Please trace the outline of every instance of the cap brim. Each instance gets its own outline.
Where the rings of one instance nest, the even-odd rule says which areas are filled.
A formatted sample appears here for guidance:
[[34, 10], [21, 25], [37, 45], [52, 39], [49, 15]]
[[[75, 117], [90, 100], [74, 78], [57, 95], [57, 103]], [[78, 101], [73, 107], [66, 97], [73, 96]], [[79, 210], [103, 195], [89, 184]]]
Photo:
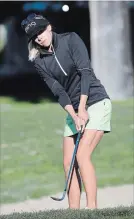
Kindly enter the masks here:
[[28, 42], [29, 42], [34, 39], [37, 34], [41, 31], [45, 31], [47, 27], [48, 26], [44, 27], [46, 26], [42, 27], [38, 28], [40, 29], [34, 31], [30, 37], [28, 37]]

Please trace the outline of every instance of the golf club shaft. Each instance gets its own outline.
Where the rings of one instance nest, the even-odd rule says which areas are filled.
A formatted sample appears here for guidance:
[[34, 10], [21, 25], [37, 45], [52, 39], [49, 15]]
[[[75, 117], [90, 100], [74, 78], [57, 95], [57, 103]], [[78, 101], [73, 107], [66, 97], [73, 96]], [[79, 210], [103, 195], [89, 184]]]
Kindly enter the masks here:
[[76, 143], [73, 154], [71, 162], [70, 167], [67, 178], [64, 191], [68, 191], [67, 190], [69, 179], [71, 175], [74, 163], [76, 154], [77, 152], [78, 147], [81, 135], [81, 132], [79, 132], [77, 138]]
[[50, 197], [54, 200], [57, 201], [62, 201], [65, 197], [67, 189], [69, 183], [69, 179], [71, 175], [75, 159], [75, 158], [77, 151], [79, 143], [81, 136], [82, 130], [82, 126], [81, 129], [78, 134], [76, 141], [74, 150], [71, 162], [70, 167], [67, 178], [65, 185], [65, 187], [61, 198]]

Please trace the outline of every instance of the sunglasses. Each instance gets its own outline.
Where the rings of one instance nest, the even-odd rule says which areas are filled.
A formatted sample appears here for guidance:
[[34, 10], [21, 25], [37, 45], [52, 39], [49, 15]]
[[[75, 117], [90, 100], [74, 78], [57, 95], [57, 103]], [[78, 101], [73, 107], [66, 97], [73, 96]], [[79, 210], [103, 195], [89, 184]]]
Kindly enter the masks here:
[[38, 15], [34, 13], [33, 13], [29, 15], [28, 16], [28, 17], [21, 22], [21, 25], [23, 29], [29, 22], [30, 22], [34, 19], [36, 19], [45, 18], [41, 15]]

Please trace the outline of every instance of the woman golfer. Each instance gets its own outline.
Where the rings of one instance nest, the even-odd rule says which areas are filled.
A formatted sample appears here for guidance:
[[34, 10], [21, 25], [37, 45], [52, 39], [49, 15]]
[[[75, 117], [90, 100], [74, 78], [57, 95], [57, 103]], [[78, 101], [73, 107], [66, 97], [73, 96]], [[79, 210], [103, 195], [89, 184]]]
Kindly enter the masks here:
[[65, 176], [67, 176], [74, 148], [76, 134], [79, 132], [82, 125], [82, 137], [80, 141], [76, 157], [75, 165], [68, 193], [69, 208], [80, 208], [81, 180], [82, 179], [84, 186], [87, 200], [86, 204], [86, 208], [92, 209], [97, 208], [97, 188], [96, 177], [94, 167], [91, 161], [91, 156], [94, 150], [106, 132], [110, 132], [110, 124], [112, 107], [110, 99], [104, 87], [98, 79], [97, 79], [91, 66], [87, 50], [84, 43], [80, 37], [74, 32], [58, 34], [52, 30], [52, 26], [47, 19], [40, 15], [30, 14], [26, 19], [22, 21], [21, 25], [25, 32], [28, 38], [29, 60], [32, 61], [37, 71], [43, 78], [45, 82], [52, 92], [57, 98], [59, 103], [67, 113], [67, 115], [63, 139], [63, 161]]

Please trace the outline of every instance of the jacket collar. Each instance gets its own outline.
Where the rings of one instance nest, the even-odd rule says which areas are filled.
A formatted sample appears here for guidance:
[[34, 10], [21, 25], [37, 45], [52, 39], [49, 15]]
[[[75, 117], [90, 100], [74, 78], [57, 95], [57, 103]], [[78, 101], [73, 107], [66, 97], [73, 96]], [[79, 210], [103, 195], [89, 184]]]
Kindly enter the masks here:
[[[52, 32], [52, 43], [54, 50], [56, 50], [58, 46], [58, 34], [54, 32]], [[49, 51], [44, 48], [46, 47], [40, 47], [39, 50], [40, 54], [43, 55], [52, 55], [53, 53], [54, 52], [49, 52]]]

